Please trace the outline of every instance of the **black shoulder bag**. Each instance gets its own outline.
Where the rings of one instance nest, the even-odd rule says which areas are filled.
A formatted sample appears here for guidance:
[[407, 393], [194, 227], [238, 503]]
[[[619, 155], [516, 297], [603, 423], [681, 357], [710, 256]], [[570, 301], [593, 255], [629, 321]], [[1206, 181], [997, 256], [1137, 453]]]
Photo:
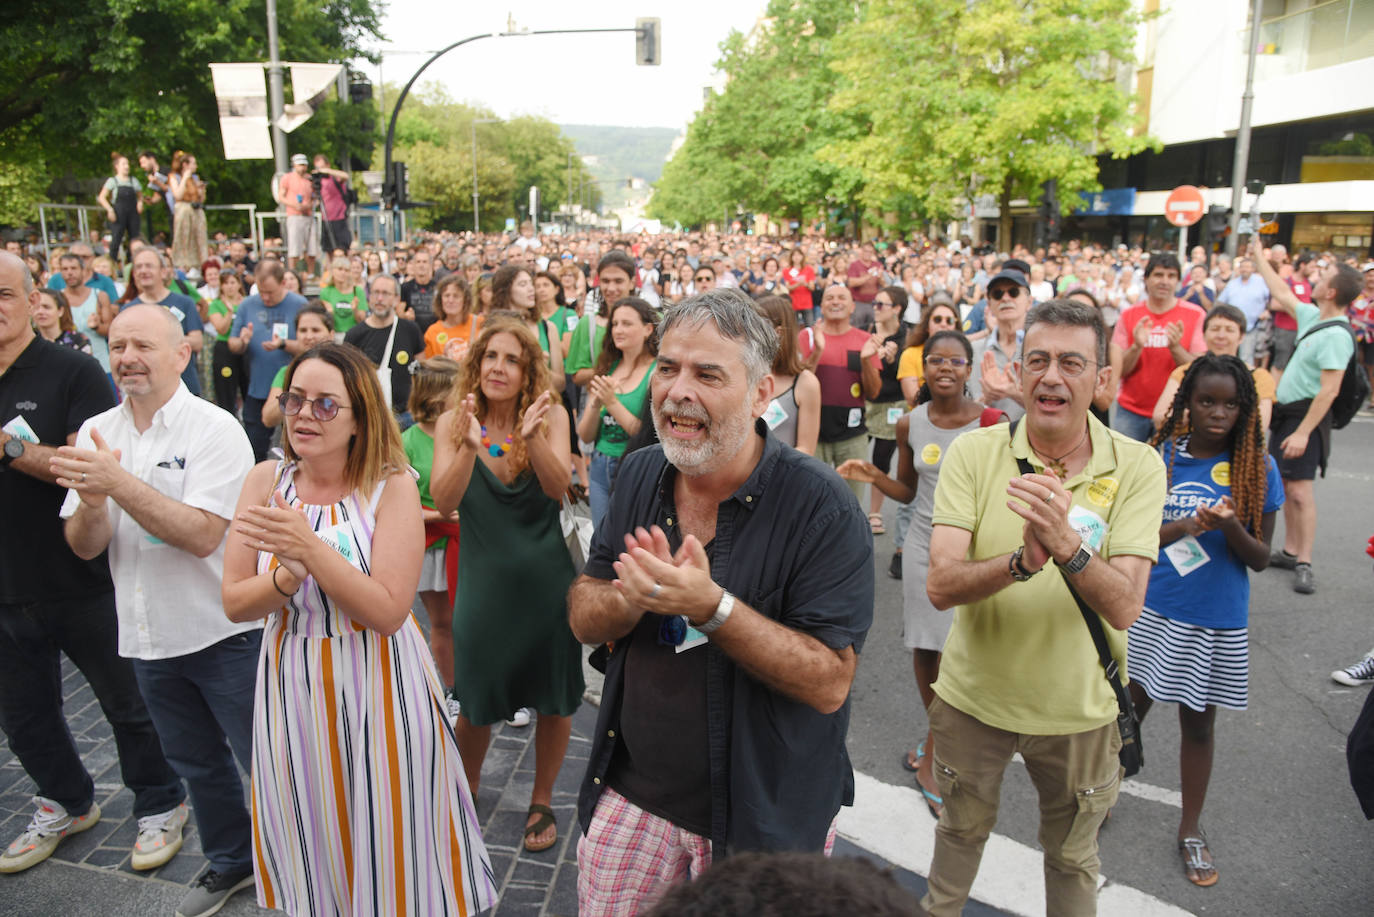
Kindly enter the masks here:
[[[1061, 574], [1061, 578], [1073, 597], [1089, 631], [1107, 680], [1115, 695], [1118, 707], [1117, 725], [1122, 744], [1118, 758], [1124, 770], [1124, 777], [1134, 776], [1143, 767], [1144, 759], [1138, 717], [1130, 696], [1121, 681], [1119, 667], [1108, 646], [1100, 617], [1084, 601], [1068, 579]], [[1016, 461], [1021, 474], [1035, 473], [1033, 466], [1025, 459], [1017, 457]], [[1011, 423], [1010, 433], [1013, 438], [1017, 423]]]

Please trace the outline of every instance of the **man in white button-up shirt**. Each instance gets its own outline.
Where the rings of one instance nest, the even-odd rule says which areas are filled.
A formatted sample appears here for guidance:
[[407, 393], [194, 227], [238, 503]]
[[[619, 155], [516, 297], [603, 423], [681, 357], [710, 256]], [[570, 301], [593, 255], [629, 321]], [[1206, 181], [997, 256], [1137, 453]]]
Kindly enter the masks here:
[[[248, 770], [251, 761], [252, 709], [261, 632], [258, 624], [236, 624], [225, 618], [220, 599], [225, 532], [253, 458], [249, 439], [231, 414], [192, 395], [179, 377], [191, 354], [180, 325], [164, 307], [133, 306], [120, 313], [110, 325], [111, 371], [125, 398], [122, 404], [83, 423], [74, 446], [59, 448], [51, 468], [69, 492], [62, 508], [66, 539], [78, 557], [95, 557], [108, 548], [118, 613], [120, 654], [133, 659], [137, 679], [171, 765], [187, 783], [209, 867], [177, 912], [197, 915], [252, 882], [250, 822], [234, 757]], [[164, 844], [180, 846], [180, 822], [166, 826]]]

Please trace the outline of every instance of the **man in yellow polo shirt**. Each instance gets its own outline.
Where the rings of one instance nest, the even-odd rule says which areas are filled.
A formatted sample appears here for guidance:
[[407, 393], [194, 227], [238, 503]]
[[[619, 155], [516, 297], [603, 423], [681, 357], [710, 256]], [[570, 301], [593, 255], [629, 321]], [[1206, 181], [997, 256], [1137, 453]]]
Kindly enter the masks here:
[[[1015, 365], [1027, 413], [1010, 434], [1005, 424], [960, 435], [946, 454], [935, 499], [927, 592], [936, 608], [956, 610], [930, 709], [936, 777], [944, 800], [924, 908], [931, 915], [958, 915], [979, 867], [983, 845], [996, 820], [1002, 775], [1014, 752], [1020, 752], [1039, 795], [1048, 914], [1089, 915], [1096, 913], [1097, 830], [1119, 791], [1117, 703], [1067, 581], [1102, 619], [1110, 650], [1125, 673], [1126, 630], [1141, 612], [1151, 564], [1155, 561], [1166, 488], [1165, 468], [1154, 449], [1107, 429], [1088, 413], [1093, 398], [1110, 384], [1106, 331], [1098, 311], [1064, 299], [1038, 305], [1026, 318], [1022, 360]], [[1019, 474], [1018, 459], [1028, 460], [1034, 473]]]

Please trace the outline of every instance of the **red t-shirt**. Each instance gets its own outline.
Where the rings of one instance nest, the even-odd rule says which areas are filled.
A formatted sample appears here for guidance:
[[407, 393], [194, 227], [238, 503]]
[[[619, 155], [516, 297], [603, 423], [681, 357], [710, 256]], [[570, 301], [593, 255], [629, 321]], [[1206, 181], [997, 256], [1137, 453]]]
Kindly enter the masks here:
[[[860, 329], [852, 328], [842, 336], [825, 335], [825, 346], [815, 371], [820, 383], [822, 397], [819, 442], [838, 442], [866, 433], [864, 416], [865, 402], [862, 384], [860, 353], [872, 335]], [[804, 328], [798, 335], [799, 350], [803, 359], [808, 358], [814, 348], [813, 328]], [[881, 371], [881, 358], [876, 354], [869, 359], [875, 367]]]
[[882, 286], [882, 269], [878, 262], [866, 262], [855, 258], [848, 267], [847, 278], [865, 277], [864, 282], [856, 286], [850, 286], [853, 298], [857, 302], [871, 303]]
[[[1297, 298], [1304, 303], [1311, 304], [1312, 285], [1306, 280], [1292, 275], [1286, 282]], [[1278, 329], [1297, 331], [1297, 320], [1290, 314], [1277, 310], [1271, 310], [1274, 327]]]
[[1153, 329], [1132, 372], [1122, 380], [1117, 400], [1121, 406], [1139, 415], [1150, 416], [1176, 364], [1170, 352], [1166, 326], [1179, 321], [1183, 323], [1182, 345], [1192, 354], [1205, 353], [1203, 326], [1206, 314], [1199, 306], [1177, 299], [1174, 307], [1161, 314], [1152, 313], [1145, 300], [1123, 311], [1115, 327], [1112, 342], [1124, 351], [1132, 346], [1135, 326], [1142, 321], [1148, 322]]
[[283, 175], [279, 181], [279, 186], [287, 214], [293, 216], [306, 216], [310, 215], [313, 202], [313, 184], [308, 174], [304, 176], [300, 175], [293, 170]]
[[[799, 287], [789, 291], [793, 309], [798, 312], [813, 309], [812, 290], [808, 287]], [[788, 267], [783, 273], [784, 280], [789, 284], [794, 284], [798, 282], [813, 283], [816, 275], [814, 269], [809, 265], [804, 265], [800, 268]]]

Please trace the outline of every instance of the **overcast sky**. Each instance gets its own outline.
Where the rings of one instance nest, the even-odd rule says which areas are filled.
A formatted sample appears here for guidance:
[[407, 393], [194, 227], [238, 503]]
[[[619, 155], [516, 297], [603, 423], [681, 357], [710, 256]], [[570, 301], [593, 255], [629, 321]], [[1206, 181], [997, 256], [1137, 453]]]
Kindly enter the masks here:
[[[384, 59], [381, 76], [400, 87], [433, 52], [472, 34], [506, 30], [507, 15], [513, 16], [517, 29], [633, 28], [637, 17], [659, 17], [662, 22], [662, 65], [655, 67], [635, 66], [634, 33], [484, 39], [451, 51], [428, 69], [419, 82], [439, 81], [453, 98], [486, 106], [502, 117], [532, 113], [563, 123], [684, 128], [701, 104], [703, 87], [723, 84], [713, 67], [719, 56], [718, 46], [732, 28], [747, 33], [766, 6], [766, 0], [699, 0], [671, 3], [660, 0], [595, 0], [577, 3], [528, 0], [503, 6], [469, 3], [440, 6], [428, 0], [390, 0], [382, 21]], [[377, 67], [364, 66], [377, 83]], [[397, 51], [428, 51], [424, 54], [393, 53]]]

